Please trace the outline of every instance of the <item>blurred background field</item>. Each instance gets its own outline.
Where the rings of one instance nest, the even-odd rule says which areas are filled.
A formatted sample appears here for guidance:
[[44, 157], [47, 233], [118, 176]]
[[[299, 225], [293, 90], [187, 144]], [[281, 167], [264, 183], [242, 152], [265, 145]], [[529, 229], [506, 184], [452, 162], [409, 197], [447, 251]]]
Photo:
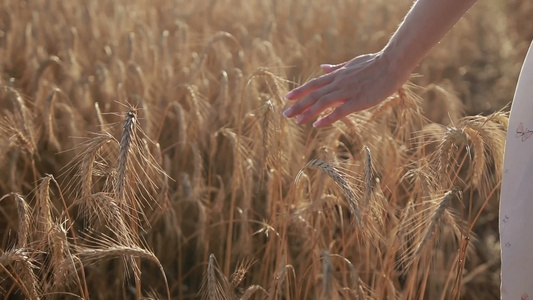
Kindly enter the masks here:
[[418, 67], [409, 84], [375, 108], [349, 116], [327, 129], [316, 130], [283, 118], [280, 113], [289, 105], [282, 97], [288, 90], [319, 74], [321, 63], [341, 63], [363, 53], [378, 51], [387, 43], [413, 1], [325, 0], [262, 1], [224, 0], [195, 1], [167, 0], [108, 0], [88, 1], [1, 0], [0, 5], [0, 209], [0, 296], [10, 299], [499, 299], [498, 197], [508, 113], [521, 65], [533, 36], [533, 1], [489, 0], [478, 2]]

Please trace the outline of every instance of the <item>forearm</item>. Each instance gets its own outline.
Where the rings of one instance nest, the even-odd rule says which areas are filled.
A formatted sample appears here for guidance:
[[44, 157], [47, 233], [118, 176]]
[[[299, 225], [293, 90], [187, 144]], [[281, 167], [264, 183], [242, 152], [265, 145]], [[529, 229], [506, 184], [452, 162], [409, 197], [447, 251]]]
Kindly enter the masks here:
[[446, 34], [477, 0], [418, 0], [411, 9], [404, 20], [383, 50], [383, 55], [393, 64], [402, 69], [412, 71], [428, 53]]

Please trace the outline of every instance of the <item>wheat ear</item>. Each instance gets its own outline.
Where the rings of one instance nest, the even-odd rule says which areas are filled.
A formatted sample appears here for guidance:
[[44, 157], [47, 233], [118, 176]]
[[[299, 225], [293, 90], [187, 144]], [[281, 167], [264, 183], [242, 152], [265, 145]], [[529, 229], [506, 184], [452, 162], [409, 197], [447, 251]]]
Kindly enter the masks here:
[[374, 181], [374, 175], [372, 159], [371, 153], [370, 149], [366, 146], [362, 149], [364, 149], [365, 155], [365, 196], [367, 204], [371, 203], [370, 202], [371, 196], [374, 189], [375, 182]]
[[[307, 168], [316, 168], [321, 170], [331, 177], [336, 184], [340, 187], [343, 194], [348, 202], [351, 213], [355, 216], [357, 224], [361, 226], [361, 215], [358, 203], [356, 199], [356, 195], [353, 189], [348, 182], [340, 172], [334, 167], [328, 163], [318, 159], [313, 159], [307, 163], [304, 169]], [[296, 182], [298, 181], [303, 171], [302, 169], [296, 177]]]
[[119, 161], [118, 163], [117, 174], [116, 192], [118, 203], [125, 203], [125, 196], [126, 184], [128, 168], [128, 160], [130, 156], [130, 152], [133, 145], [132, 145], [135, 139], [135, 132], [136, 124], [137, 120], [136, 115], [133, 111], [129, 111], [126, 115], [125, 120], [123, 127], [122, 136], [120, 144]]
[[210, 254], [207, 269], [204, 275], [201, 286], [199, 294], [201, 294], [201, 300], [223, 300], [232, 299], [233, 295], [231, 291], [231, 285], [226, 278], [219, 268], [214, 254]]
[[431, 239], [437, 228], [441, 222], [447, 209], [450, 205], [453, 199], [460, 196], [461, 192], [458, 188], [454, 187], [453, 189], [445, 193], [445, 194], [441, 201], [434, 212], [432, 216], [428, 227], [415, 253], [415, 257], [420, 255], [425, 246]]

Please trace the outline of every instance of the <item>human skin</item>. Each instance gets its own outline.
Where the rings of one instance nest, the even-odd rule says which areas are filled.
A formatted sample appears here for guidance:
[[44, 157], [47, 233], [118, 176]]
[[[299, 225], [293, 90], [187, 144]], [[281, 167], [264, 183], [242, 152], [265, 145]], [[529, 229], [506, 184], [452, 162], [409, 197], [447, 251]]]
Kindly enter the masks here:
[[446, 34], [477, 0], [417, 0], [387, 44], [381, 51], [356, 57], [346, 62], [336, 65], [325, 64], [320, 66], [325, 74], [311, 80], [299, 87], [292, 90], [284, 97], [288, 100], [298, 100], [295, 104], [283, 112], [284, 116], [290, 118], [298, 116], [295, 123], [302, 124], [315, 120], [326, 108], [335, 107], [332, 113], [313, 123], [313, 127], [326, 127], [351, 113], [363, 110], [378, 104], [399, 89], [408, 79], [413, 70], [427, 54]]

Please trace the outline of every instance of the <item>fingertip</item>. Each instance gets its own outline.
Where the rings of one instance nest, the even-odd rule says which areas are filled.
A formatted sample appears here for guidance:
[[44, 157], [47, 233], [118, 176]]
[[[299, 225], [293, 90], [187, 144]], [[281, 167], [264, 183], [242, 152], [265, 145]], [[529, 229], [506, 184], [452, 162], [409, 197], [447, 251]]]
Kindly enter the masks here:
[[321, 67], [323, 71], [327, 71], [331, 69], [333, 66], [330, 64], [321, 64], [320, 67]]
[[286, 117], [290, 117], [294, 110], [294, 109], [295, 108], [291, 107], [287, 109], [283, 112], [283, 116]]
[[336, 122], [346, 115], [348, 114], [343, 111], [343, 106], [339, 106], [341, 107], [336, 108], [333, 112], [328, 115], [317, 121], [313, 124], [313, 127], [320, 128], [329, 126]]
[[285, 100], [290, 100], [290, 98], [292, 95], [292, 91], [289, 92], [284, 96]]
[[346, 103], [342, 105], [333, 110], [333, 112], [332, 112], [324, 118], [322, 119], [327, 119], [327, 124], [326, 122], [322, 123], [325, 124], [322, 126], [326, 126], [331, 125], [352, 112], [354, 111], [350, 109], [350, 105]]
[[313, 125], [314, 128], [320, 128], [328, 125], [325, 123], [327, 122], [326, 118], [321, 118], [323, 119], [320, 119], [314, 122]]

